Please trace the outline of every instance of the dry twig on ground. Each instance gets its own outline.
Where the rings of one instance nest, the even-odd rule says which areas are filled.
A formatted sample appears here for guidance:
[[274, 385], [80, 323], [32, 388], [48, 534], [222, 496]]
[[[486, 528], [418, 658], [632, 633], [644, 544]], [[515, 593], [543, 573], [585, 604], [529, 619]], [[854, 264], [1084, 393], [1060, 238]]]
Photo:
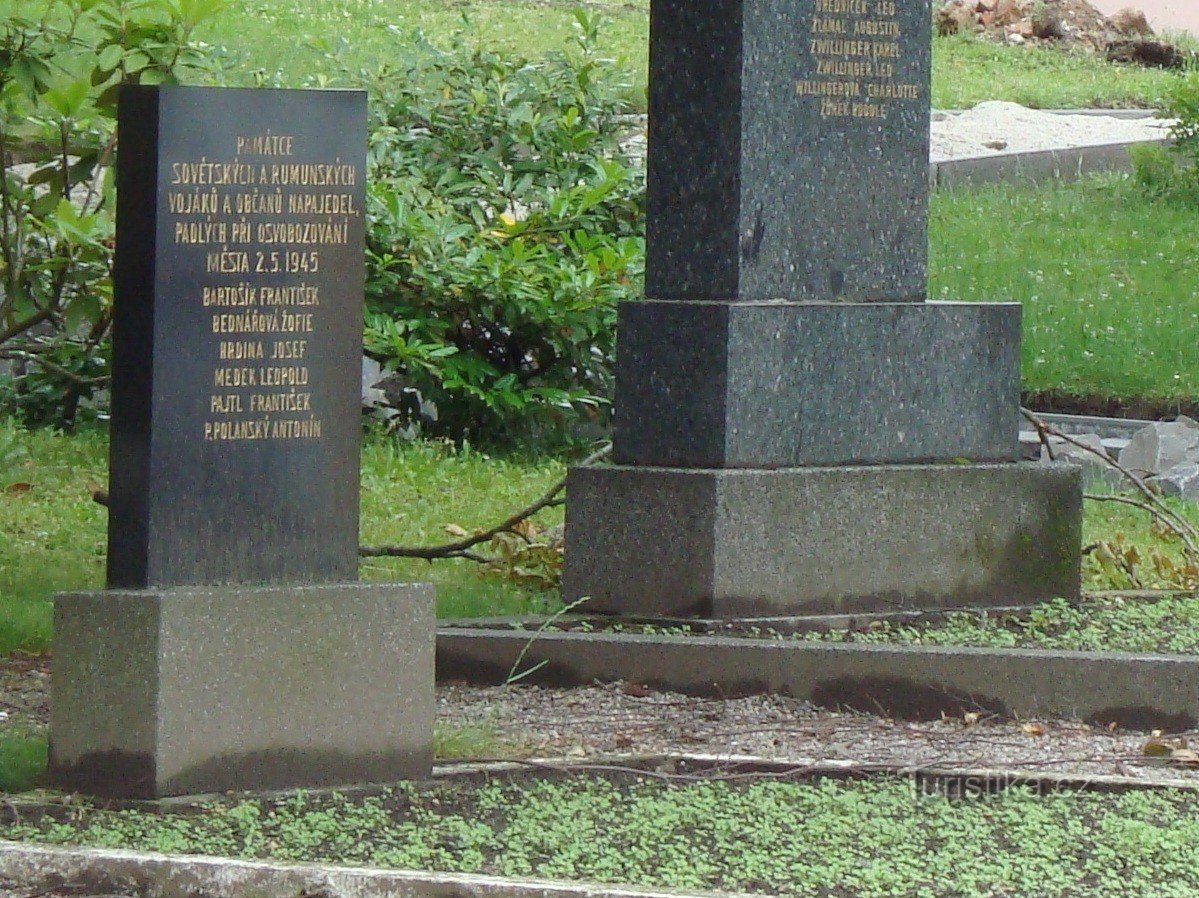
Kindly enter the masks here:
[[[517, 526], [544, 509], [562, 505], [566, 500], [559, 495], [565, 490], [566, 479], [562, 478], [535, 502], [491, 528], [453, 542], [437, 546], [364, 546], [359, 549], [360, 557], [398, 557], [431, 560], [454, 558], [462, 558], [483, 563], [491, 563], [496, 560], [473, 551], [475, 547], [488, 542], [498, 535], [505, 533], [519, 534]], [[608, 456], [612, 446], [608, 444], [582, 461], [579, 467], [584, 467], [594, 464]]]

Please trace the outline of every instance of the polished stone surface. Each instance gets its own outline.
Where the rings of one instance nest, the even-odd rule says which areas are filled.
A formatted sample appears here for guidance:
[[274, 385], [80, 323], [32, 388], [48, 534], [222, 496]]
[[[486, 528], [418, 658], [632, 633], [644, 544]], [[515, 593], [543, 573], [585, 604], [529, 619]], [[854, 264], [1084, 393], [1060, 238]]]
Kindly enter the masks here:
[[227, 583], [339, 581], [357, 576], [360, 365], [362, 331], [365, 133], [365, 92], [137, 87], [124, 90], [120, 100], [112, 426], [109, 521], [108, 584], [124, 588]]
[[1069, 465], [1009, 464], [950, 464], [946, 465], [855, 466], [777, 470], [715, 470], [638, 467], [578, 468], [569, 471], [563, 595], [567, 602], [589, 595], [582, 611], [644, 615], [722, 617], [1029, 604], [1054, 598], [1078, 598], [1080, 581], [1081, 495], [1079, 469]]
[[418, 584], [339, 584], [309, 587], [143, 590], [64, 595], [55, 600], [51, 717], [50, 780], [58, 787], [102, 796], [147, 797], [246, 789], [260, 790], [387, 782], [430, 775], [434, 710], [434, 598], [431, 586]]
[[614, 458], [618, 464], [694, 467], [772, 468], [811, 465], [953, 461], [1014, 461], [1019, 457], [1020, 311], [1019, 304], [931, 303], [915, 304], [762, 304], [635, 302], [620, 309], [616, 378]]
[[868, 0], [724, 0], [700, 5], [682, 0], [654, 0], [651, 6], [646, 294], [650, 299], [748, 301], [919, 301], [925, 299], [930, 97], [929, 3]]

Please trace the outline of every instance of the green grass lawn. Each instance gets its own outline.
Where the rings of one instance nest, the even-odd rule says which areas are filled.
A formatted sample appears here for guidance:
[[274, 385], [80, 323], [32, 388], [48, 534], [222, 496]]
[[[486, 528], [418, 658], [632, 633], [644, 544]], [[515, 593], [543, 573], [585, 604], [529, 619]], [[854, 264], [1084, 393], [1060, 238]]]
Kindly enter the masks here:
[[[54, 592], [97, 588], [103, 585], [106, 512], [90, 495], [106, 483], [106, 438], [98, 428], [67, 437], [47, 431], [25, 433], [0, 420], [0, 462], [9, 446], [7, 464], [0, 464], [0, 654], [19, 649], [40, 651], [50, 644], [50, 600]], [[536, 498], [564, 474], [563, 464], [550, 460], [516, 461], [424, 443], [402, 446], [382, 438], [368, 440], [362, 457], [362, 540], [364, 544], [440, 545], [453, 539], [444, 528], [452, 524], [471, 530], [493, 525]], [[517, 585], [496, 575], [485, 575], [476, 563], [463, 560], [428, 562], [414, 560], [364, 559], [360, 575], [367, 580], [424, 580], [437, 585], [439, 616], [471, 616], [512, 613], [541, 613], [558, 606], [557, 594]], [[539, 519], [549, 525], [561, 521], [561, 508], [544, 511]]]
[[933, 198], [931, 216], [930, 298], [975, 301], [1017, 301], [1024, 305], [1023, 381], [1025, 390], [1051, 390], [1078, 395], [1170, 400], [1199, 398], [1199, 368], [1196, 342], [1199, 337], [1199, 255], [1194, 250], [1199, 214], [1194, 208], [1147, 199], [1130, 180], [1103, 177], [1074, 184], [1046, 184], [1037, 189], [1009, 186], [937, 193]]
[[0, 838], [168, 852], [600, 882], [630, 886], [839, 898], [1021, 896], [1056, 898], [1087, 895], [1181, 898], [1199, 893], [1199, 800], [1191, 793], [1170, 791], [1103, 794], [1065, 791], [1038, 796], [1022, 786], [982, 797], [954, 798], [924, 793], [908, 778], [877, 778], [865, 781], [668, 783], [629, 775], [615, 780], [581, 776], [405, 785], [365, 799], [300, 794], [276, 800], [221, 799], [202, 811], [109, 811], [76, 801], [52, 816], [18, 808], [18, 822], [0, 825]]
[[[417, 30], [436, 43], [447, 44], [454, 34], [465, 31], [474, 40], [532, 57], [565, 45], [574, 31], [573, 4], [564, 0], [517, 2], [510, 0], [465, 0], [453, 4], [435, 0], [310, 0], [300, 5], [274, 0], [231, 0], [229, 11], [209, 25], [200, 37], [228, 51], [234, 81], [252, 80], [255, 73], [277, 78], [284, 85], [304, 85], [321, 72], [341, 78], [340, 71], [372, 70]], [[1142, 107], [1155, 105], [1178, 76], [1161, 70], [1114, 66], [1095, 56], [1063, 53], [1052, 49], [1008, 47], [961, 37], [934, 40], [933, 105], [942, 108], [964, 108], [989, 99], [1008, 100], [1039, 108], [1078, 107]], [[643, 109], [648, 61], [648, 0], [600, 0], [586, 4], [590, 12], [601, 11], [606, 20], [601, 36], [606, 52], [631, 74], [631, 101]]]
[[[1199, 367], [1195, 363], [1195, 336], [1199, 331], [1199, 260], [1194, 251], [1195, 211], [1144, 198], [1128, 181], [1110, 178], [1034, 189], [1007, 187], [936, 194], [932, 204], [931, 295], [935, 298], [987, 301], [1018, 301], [1024, 304], [1024, 380], [1027, 389], [1166, 400], [1199, 398]], [[89, 496], [107, 481], [104, 437], [93, 430], [68, 439], [45, 432], [28, 434], [0, 423], [0, 651], [44, 648], [49, 642], [49, 598], [57, 591], [98, 587], [103, 580], [105, 512]], [[362, 481], [362, 541], [367, 544], [434, 544], [448, 541], [447, 524], [471, 530], [493, 524], [535, 498], [564, 473], [561, 462], [496, 458], [433, 444], [403, 446], [378, 438], [366, 441]], [[556, 606], [557, 596], [482, 574], [473, 562], [367, 560], [361, 571], [366, 579], [427, 579], [437, 584], [442, 617], [545, 611]], [[1089, 508], [1087, 542], [1121, 532], [1146, 534], [1144, 515], [1106, 505]], [[1115, 586], [1092, 567], [1088, 586]], [[560, 510], [544, 514], [546, 524], [560, 521]]]
[[[533, 57], [566, 44], [573, 32], [573, 5], [567, 0], [516, 2], [512, 0], [462, 0], [453, 4], [437, 0], [306, 0], [302, 5], [275, 0], [230, 0], [229, 10], [200, 33], [203, 39], [228, 51], [234, 80], [245, 81], [260, 73], [287, 85], [305, 85], [316, 75], [375, 68], [418, 30], [436, 43], [447, 44], [453, 34], [465, 29], [472, 39]], [[934, 41], [934, 106], [961, 109], [989, 99], [1007, 100], [1041, 108], [1072, 107], [1134, 107], [1155, 105], [1178, 76], [1161, 70], [1113, 66], [1094, 56], [1059, 52], [1052, 49], [1009, 47], [961, 37]], [[601, 11], [607, 22], [601, 33], [605, 50], [631, 73], [633, 103], [643, 108], [648, 62], [648, 0], [600, 0], [586, 4], [589, 11]]]
[[[0, 654], [15, 650], [42, 651], [49, 645], [51, 600], [54, 592], [98, 588], [103, 582], [106, 512], [90, 496], [105, 483], [105, 434], [96, 428], [68, 437], [45, 431], [29, 433], [0, 422], [0, 452], [7, 444], [9, 460], [0, 478]], [[539, 496], [564, 473], [559, 461], [497, 458], [429, 443], [402, 445], [376, 435], [367, 440], [363, 454], [362, 499], [362, 539], [365, 544], [436, 544], [448, 541], [447, 524], [471, 530], [492, 525]], [[436, 584], [439, 617], [542, 613], [561, 607], [558, 593], [519, 585], [463, 560], [428, 562], [412, 560], [364, 559], [360, 573], [367, 580], [425, 580]], [[1110, 539], [1120, 532], [1148, 552], [1163, 546], [1149, 531], [1147, 516], [1135, 510], [1104, 504], [1088, 503], [1085, 539]], [[1122, 585], [1088, 559], [1085, 584], [1097, 589]], [[541, 513], [544, 524], [561, 521], [561, 508]], [[1199, 633], [1187, 631], [1178, 637], [1199, 648]], [[1199, 524], [1199, 508], [1188, 511]], [[1146, 585], [1157, 585], [1149, 575]]]
[[[230, 83], [308, 86], [331, 80], [334, 84], [349, 84], [361, 70], [371, 71], [403, 51], [418, 31], [438, 45], [447, 46], [457, 32], [465, 33], [468, 39], [535, 58], [566, 45], [574, 32], [574, 3], [566, 0], [305, 0], [228, 0], [227, 10], [203, 25], [195, 37], [211, 45], [211, 58], [224, 64]], [[1153, 106], [1179, 76], [1156, 69], [1114, 66], [1097, 57], [1042, 48], [1002, 46], [964, 36], [934, 40], [933, 105], [944, 108], [964, 108], [985, 100], [1007, 100], [1042, 108], [1101, 106], [1106, 107]], [[648, 50], [648, 0], [588, 0], [585, 8], [607, 20], [601, 33], [604, 50], [631, 75], [630, 100], [636, 108], [644, 108]], [[0, 12], [39, 5], [46, 0], [0, 0]]]
[[1006, 46], [968, 37], [934, 39], [933, 76], [933, 106], [940, 108], [967, 108], [986, 100], [1005, 100], [1036, 108], [1146, 108], [1156, 106], [1180, 76], [1156, 69], [1114, 65], [1095, 55], [1065, 52], [1044, 46]]

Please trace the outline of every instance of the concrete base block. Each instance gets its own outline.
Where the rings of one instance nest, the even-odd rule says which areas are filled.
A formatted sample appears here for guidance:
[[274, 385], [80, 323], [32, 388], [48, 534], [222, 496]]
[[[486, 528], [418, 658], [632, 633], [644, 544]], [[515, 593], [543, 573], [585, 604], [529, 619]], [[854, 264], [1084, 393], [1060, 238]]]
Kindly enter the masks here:
[[387, 782], [430, 775], [434, 711], [434, 595], [429, 584], [347, 584], [314, 586], [116, 591], [58, 596], [55, 601], [51, 718], [50, 779], [55, 786], [102, 796], [143, 798], [232, 790], [258, 790]]
[[948, 462], [963, 458], [982, 463], [1018, 460], [1021, 307], [1017, 304], [947, 303], [741, 303], [640, 301], [622, 304], [619, 310], [613, 457], [616, 464], [695, 468], [781, 468], [819, 465]]
[[1080, 587], [1081, 488], [1078, 468], [1064, 465], [1010, 464], [952, 464], [755, 470], [709, 470], [623, 467], [573, 469], [569, 474], [563, 597], [568, 601], [590, 596], [582, 611], [633, 615], [728, 617], [1028, 604], [1057, 597], [1077, 599]]

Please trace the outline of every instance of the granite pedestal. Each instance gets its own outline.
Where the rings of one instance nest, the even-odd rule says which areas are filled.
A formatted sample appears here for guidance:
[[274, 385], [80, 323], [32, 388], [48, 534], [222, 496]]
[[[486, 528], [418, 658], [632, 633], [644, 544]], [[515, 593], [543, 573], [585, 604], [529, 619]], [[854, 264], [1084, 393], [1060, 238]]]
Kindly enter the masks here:
[[256, 790], [387, 782], [427, 776], [432, 762], [434, 647], [433, 593], [430, 585], [348, 583], [335, 585], [117, 591], [58, 596], [55, 601], [51, 719], [50, 777], [57, 786], [107, 797], [138, 798], [244, 789]]
[[1010, 304], [929, 303], [927, 273], [931, 68], [929, 3], [882, 0], [723, 0], [712, 4], [651, 0], [645, 300], [621, 307], [618, 336], [612, 468], [569, 473], [564, 598], [591, 597], [588, 610], [638, 615], [719, 617], [1016, 604], [1078, 594], [1081, 495], [1076, 472], [1019, 465], [1020, 311]]
[[1020, 306], [1016, 304], [942, 303], [710, 303], [645, 301], [625, 303], [620, 309], [617, 353], [614, 461], [626, 465], [769, 468], [816, 465], [922, 462], [966, 458], [977, 461], [1014, 461], [1019, 458]]
[[748, 470], [680, 469], [641, 467], [577, 468], [569, 472], [563, 597], [567, 602], [588, 596], [583, 611], [665, 617], [746, 617], [1025, 604], [1057, 598], [1078, 599], [1080, 584], [1081, 493], [1079, 469], [1069, 465], [1003, 464], [939, 464]]

